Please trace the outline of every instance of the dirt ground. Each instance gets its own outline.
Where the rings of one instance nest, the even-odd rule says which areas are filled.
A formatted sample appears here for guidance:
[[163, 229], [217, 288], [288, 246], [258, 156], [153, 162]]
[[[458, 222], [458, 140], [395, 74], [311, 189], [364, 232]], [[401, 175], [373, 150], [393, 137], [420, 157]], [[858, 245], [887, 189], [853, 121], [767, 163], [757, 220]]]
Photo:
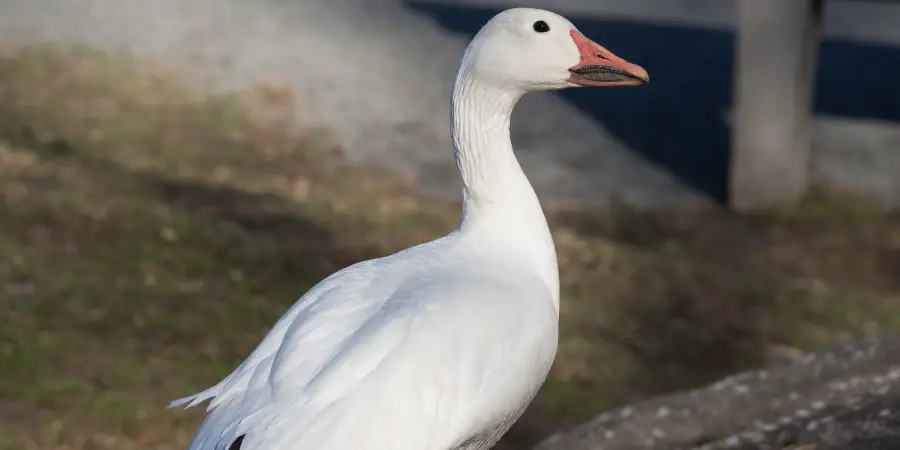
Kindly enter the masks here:
[[[203, 410], [166, 410], [168, 402], [211, 385], [236, 367], [280, 315], [312, 284], [343, 266], [439, 236], [456, 226], [459, 205], [422, 198], [404, 179], [382, 171], [347, 164], [324, 130], [296, 130], [290, 92], [268, 85], [232, 98], [195, 96], [144, 64], [106, 57], [81, 49], [28, 48], [2, 53], [0, 65], [0, 303], [5, 319], [0, 329], [0, 449], [151, 449], [186, 448]], [[505, 448], [526, 448], [548, 433], [609, 408], [655, 394], [695, 386], [728, 373], [794, 357], [803, 351], [857, 337], [900, 330], [900, 217], [867, 202], [835, 193], [818, 192], [798, 209], [739, 216], [721, 210], [649, 214], [618, 207], [608, 214], [546, 206], [557, 246], [563, 287], [560, 351], [551, 376], [531, 408], [503, 442]]]

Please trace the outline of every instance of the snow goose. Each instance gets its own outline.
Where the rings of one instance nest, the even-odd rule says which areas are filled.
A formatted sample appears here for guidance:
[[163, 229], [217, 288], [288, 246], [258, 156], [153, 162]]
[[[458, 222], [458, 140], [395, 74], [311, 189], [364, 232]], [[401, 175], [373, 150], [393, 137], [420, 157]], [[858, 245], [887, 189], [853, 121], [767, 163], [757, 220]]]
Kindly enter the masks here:
[[190, 444], [190, 450], [425, 450], [486, 449], [492, 446], [522, 413], [545, 380], [556, 353], [559, 306], [559, 278], [554, 244], [538, 199], [514, 155], [509, 134], [510, 114], [520, 97], [529, 92], [581, 86], [617, 86], [645, 84], [649, 79], [645, 69], [627, 62], [585, 37], [565, 18], [545, 10], [518, 8], [498, 13], [478, 33], [464, 52], [452, 92], [451, 128], [456, 160], [463, 184], [463, 210], [460, 225], [444, 237], [381, 258], [360, 262], [330, 275], [307, 292], [280, 319], [252, 353], [234, 372], [203, 392], [170, 404], [193, 406], [211, 398], [206, 417]]

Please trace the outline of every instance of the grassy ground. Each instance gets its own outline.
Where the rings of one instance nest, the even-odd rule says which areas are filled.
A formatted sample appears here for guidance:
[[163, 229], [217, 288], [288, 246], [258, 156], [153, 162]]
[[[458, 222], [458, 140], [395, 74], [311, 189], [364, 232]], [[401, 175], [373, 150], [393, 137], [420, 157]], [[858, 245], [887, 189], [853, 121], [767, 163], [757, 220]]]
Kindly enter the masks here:
[[[0, 308], [5, 319], [0, 327], [0, 449], [158, 449], [186, 447], [202, 410], [165, 410], [167, 402], [210, 385], [232, 370], [289, 305], [315, 282], [342, 266], [436, 237], [455, 226], [459, 205], [422, 200], [396, 176], [344, 164], [325, 132], [293, 132], [290, 93], [269, 85], [235, 98], [199, 98], [176, 86], [165, 75], [131, 71], [129, 61], [109, 59], [84, 50], [32, 48], [0, 55]], [[563, 278], [562, 334], [558, 362], [537, 401], [504, 443], [509, 448], [523, 448], [547, 432], [606, 408], [661, 392], [697, 385], [727, 373], [795, 356], [797, 352], [858, 336], [900, 330], [900, 218], [859, 200], [819, 194], [797, 210], [738, 217], [721, 211], [652, 215], [621, 208], [606, 216], [548, 207]]]

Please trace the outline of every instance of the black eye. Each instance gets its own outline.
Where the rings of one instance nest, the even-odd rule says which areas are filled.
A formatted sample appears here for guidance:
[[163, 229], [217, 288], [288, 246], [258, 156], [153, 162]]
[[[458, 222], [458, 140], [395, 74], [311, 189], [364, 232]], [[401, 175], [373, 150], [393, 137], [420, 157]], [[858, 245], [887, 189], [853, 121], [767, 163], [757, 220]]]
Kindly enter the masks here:
[[549, 25], [544, 21], [538, 21], [533, 24], [533, 28], [536, 32], [543, 33], [548, 32], [550, 29]]

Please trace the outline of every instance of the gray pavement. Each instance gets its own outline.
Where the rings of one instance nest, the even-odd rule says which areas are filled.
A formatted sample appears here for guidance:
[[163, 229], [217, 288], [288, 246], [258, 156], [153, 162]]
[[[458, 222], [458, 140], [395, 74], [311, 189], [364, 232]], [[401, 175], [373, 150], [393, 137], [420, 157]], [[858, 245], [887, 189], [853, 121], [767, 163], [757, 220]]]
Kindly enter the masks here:
[[[514, 115], [513, 138], [521, 162], [542, 197], [601, 206], [616, 200], [645, 207], [699, 205], [723, 194], [727, 157], [734, 2], [723, 0], [476, 0], [153, 0], [0, 0], [0, 40], [6, 45], [51, 42], [88, 45], [105, 51], [123, 51], [156, 59], [202, 89], [222, 91], [240, 90], [261, 81], [285, 83], [295, 91], [301, 124], [333, 128], [353, 160], [383, 165], [415, 178], [427, 193], [454, 198], [458, 189], [448, 136], [448, 96], [458, 59], [468, 39], [487, 18], [500, 9], [521, 5], [545, 7], [565, 14], [585, 32], [620, 55], [648, 67], [653, 83], [640, 89], [578, 89], [559, 94], [537, 94], [525, 99]], [[900, 88], [900, 4], [831, 1], [826, 30], [829, 40], [823, 54], [814, 142], [816, 178], [900, 204]]]

